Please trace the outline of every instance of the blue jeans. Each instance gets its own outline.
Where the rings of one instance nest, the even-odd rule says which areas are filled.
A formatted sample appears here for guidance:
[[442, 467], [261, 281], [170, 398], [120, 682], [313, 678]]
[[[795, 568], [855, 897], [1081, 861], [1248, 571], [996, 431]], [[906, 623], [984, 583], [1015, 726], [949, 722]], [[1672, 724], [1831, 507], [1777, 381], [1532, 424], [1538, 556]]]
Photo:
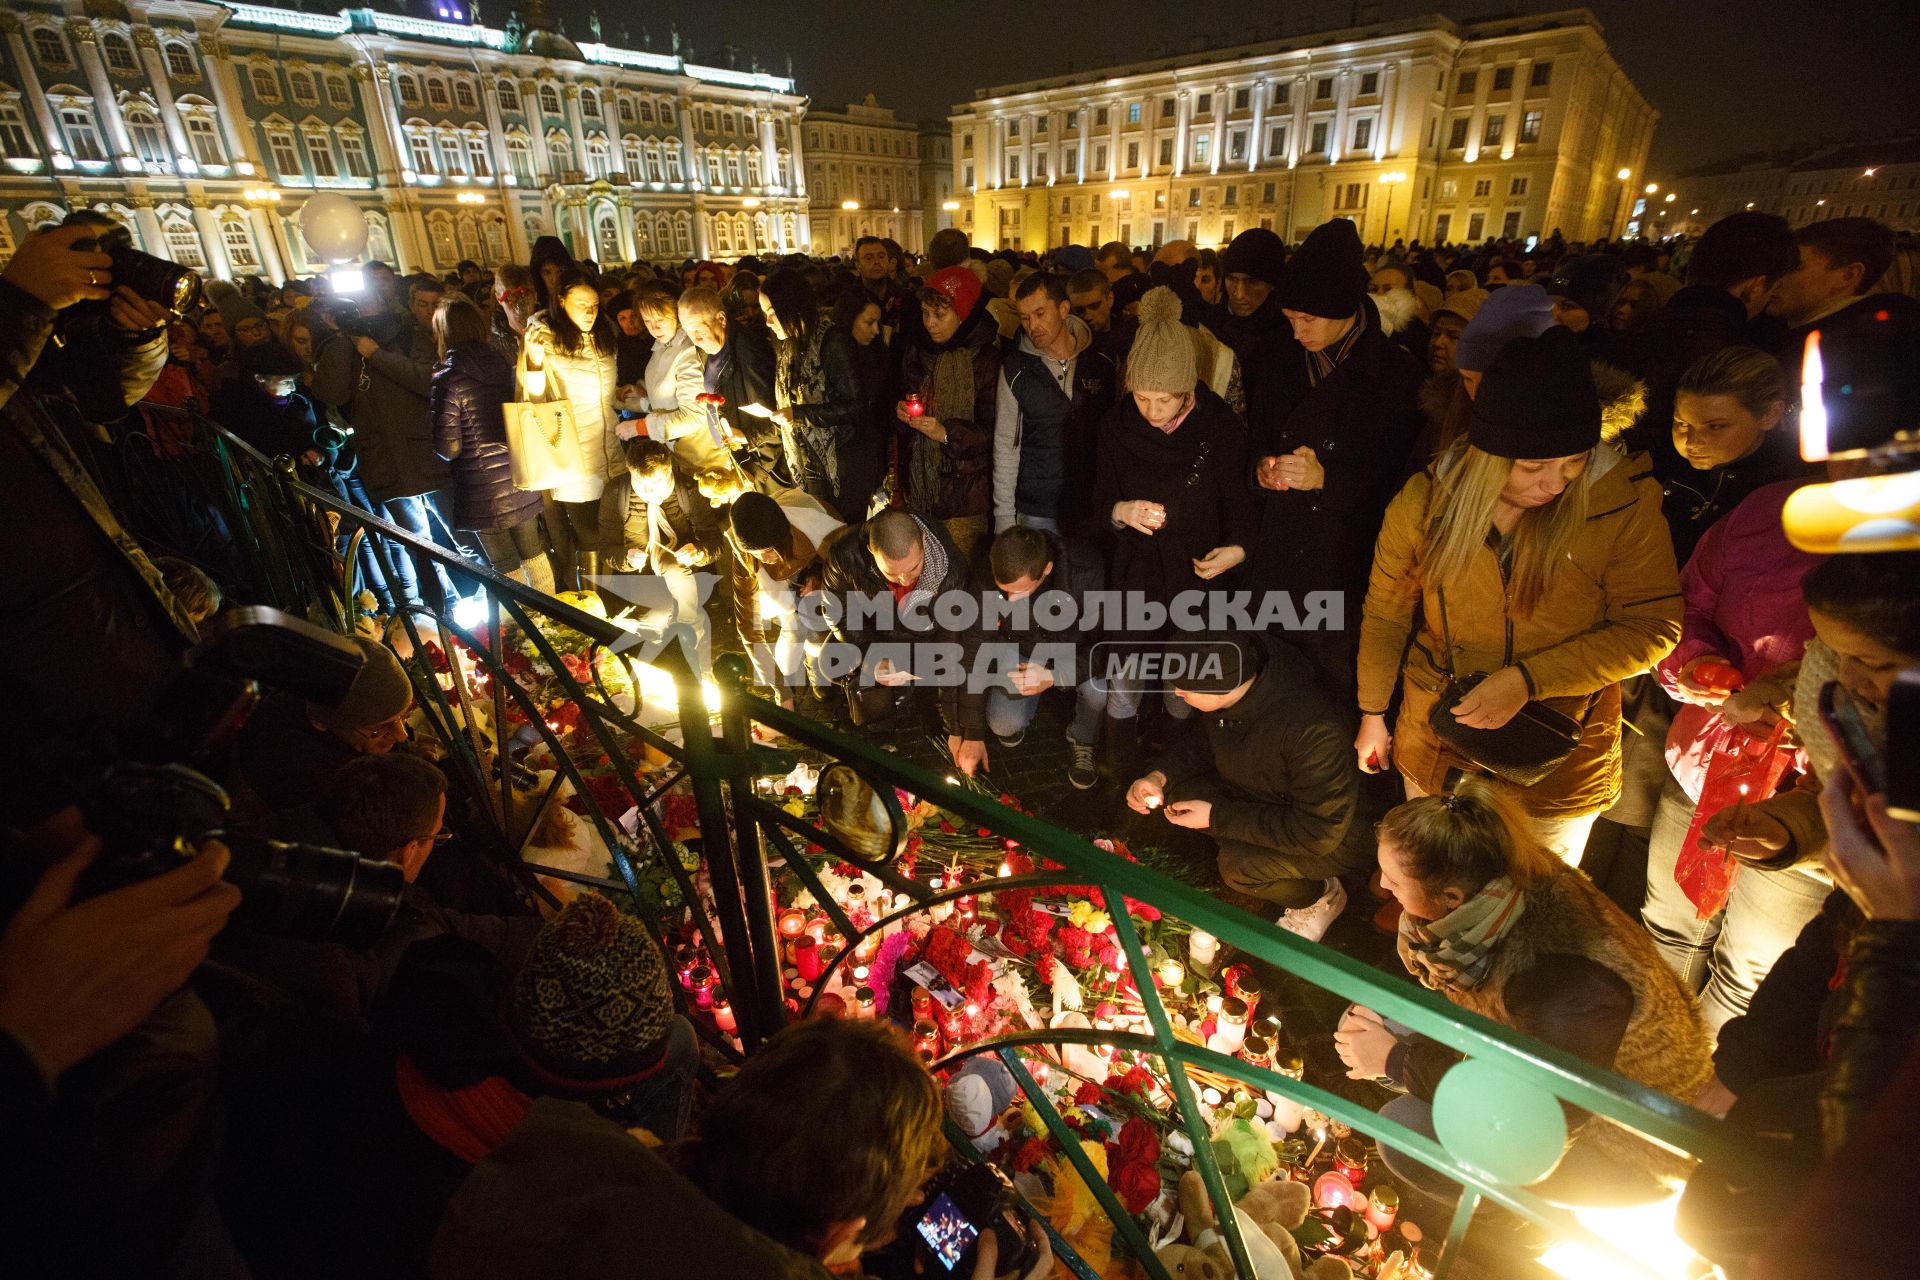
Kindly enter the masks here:
[[[1024, 731], [1032, 722], [1042, 695], [1020, 696], [997, 686], [987, 692], [986, 717], [989, 730], [997, 737], [1012, 737]], [[1076, 709], [1068, 730], [1068, 738], [1079, 745], [1096, 746], [1108, 702], [1108, 691], [1103, 682], [1087, 679], [1075, 687]]]
[[[432, 541], [454, 551], [458, 548], [434, 504], [434, 494], [387, 499], [384, 504], [389, 521], [422, 539]], [[445, 598], [460, 595], [444, 563], [423, 556], [416, 562], [411, 554], [403, 554], [400, 547], [391, 547], [387, 556], [407, 603], [437, 605], [439, 601], [425, 600], [417, 579], [430, 567], [432, 581]]]
[[1652, 822], [1649, 841], [1647, 890], [1640, 916], [1665, 960], [1678, 972], [1685, 986], [1700, 997], [1701, 1008], [1711, 1033], [1744, 1012], [1765, 974], [1820, 909], [1828, 890], [1818, 879], [1798, 871], [1770, 871], [1742, 865], [1736, 873], [1730, 898], [1722, 911], [1704, 920], [1675, 880], [1675, 868], [1696, 806], [1669, 771]]
[[700, 1061], [696, 1032], [686, 1019], [677, 1015], [671, 1021], [664, 1059], [657, 1070], [628, 1090], [595, 1106], [597, 1111], [627, 1128], [644, 1128], [665, 1143], [676, 1142], [684, 1133], [688, 1123], [693, 1093], [693, 1083]]
[[[414, 593], [411, 565], [406, 565], [407, 579], [403, 585], [393, 582], [382, 554], [378, 537], [369, 531], [359, 542], [357, 561], [361, 586], [376, 597], [382, 612], [392, 614], [397, 603], [396, 588], [402, 597]], [[383, 510], [367, 494], [356, 473], [335, 473], [331, 476], [334, 489], [339, 497], [371, 515], [383, 515]], [[336, 534], [336, 551], [344, 556], [352, 543], [353, 535], [365, 526], [343, 514]]]
[[1017, 512], [1014, 519], [1014, 526], [1033, 528], [1056, 533], [1060, 533], [1058, 519], [1031, 515]]

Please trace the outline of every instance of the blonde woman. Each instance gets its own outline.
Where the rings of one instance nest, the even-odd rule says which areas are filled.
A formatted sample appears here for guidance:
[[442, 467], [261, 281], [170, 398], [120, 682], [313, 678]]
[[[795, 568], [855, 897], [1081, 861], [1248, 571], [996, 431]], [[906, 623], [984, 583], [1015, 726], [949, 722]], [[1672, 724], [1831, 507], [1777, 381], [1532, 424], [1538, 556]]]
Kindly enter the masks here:
[[[590, 590], [600, 571], [600, 555], [606, 535], [618, 540], [625, 503], [626, 469], [616, 429], [616, 340], [611, 319], [601, 314], [598, 291], [585, 273], [576, 269], [556, 276], [551, 307], [534, 315], [528, 323], [521, 349], [518, 379], [522, 400], [571, 400], [585, 472], [546, 492], [546, 515], [561, 587]], [[614, 514], [602, 517], [603, 496]]]
[[[1558, 328], [1509, 342], [1485, 373], [1465, 438], [1403, 488], [1388, 510], [1376, 549], [1362, 623], [1358, 670], [1361, 724], [1355, 745], [1361, 767], [1372, 772], [1396, 763], [1410, 796], [1448, 792], [1475, 767], [1448, 750], [1429, 722], [1451, 674], [1487, 676], [1444, 713], [1467, 727], [1494, 730], [1507, 726], [1530, 699], [1541, 699], [1583, 726], [1577, 748], [1549, 776], [1518, 793], [1541, 845], [1577, 864], [1593, 821], [1620, 791], [1620, 680], [1647, 669], [1672, 649], [1680, 634], [1682, 602], [1671, 542], [1660, 508], [1661, 490], [1644, 455], [1627, 456], [1602, 438], [1600, 404], [1587, 359], [1572, 333]], [[1384, 712], [1404, 676], [1402, 710], [1390, 735]]]

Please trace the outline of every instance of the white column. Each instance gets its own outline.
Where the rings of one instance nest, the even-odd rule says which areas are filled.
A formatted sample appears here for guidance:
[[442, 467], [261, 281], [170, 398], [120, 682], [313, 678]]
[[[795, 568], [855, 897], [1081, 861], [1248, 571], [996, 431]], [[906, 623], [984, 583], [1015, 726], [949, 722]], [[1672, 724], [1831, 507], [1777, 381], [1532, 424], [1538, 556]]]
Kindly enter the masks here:
[[[1468, 137], [1463, 156], [1464, 162], [1471, 163], [1478, 159], [1484, 133], [1484, 126], [1492, 77], [1492, 67], [1482, 66], [1477, 70], [1474, 102], [1469, 121]], [[1454, 86], [1449, 85], [1447, 90], [1451, 91]], [[1450, 92], [1447, 99], [1451, 100]]]
[[217, 222], [211, 211], [200, 198], [193, 198], [191, 202], [194, 221], [200, 234], [207, 259], [217, 278], [224, 280], [233, 279], [233, 272]]
[[264, 273], [273, 283], [282, 283], [289, 277], [291, 264], [283, 262], [271, 215], [264, 209], [256, 207], [250, 210], [250, 220], [254, 230], [254, 238], [261, 251]]
[[1247, 170], [1252, 173], [1258, 167], [1265, 148], [1265, 101], [1268, 90], [1266, 79], [1260, 79], [1254, 84], [1251, 91], [1251, 118]]
[[152, 197], [142, 191], [131, 196], [135, 218], [141, 241], [147, 252], [156, 256], [166, 256], [165, 233], [155, 213]]
[[505, 146], [503, 119], [497, 96], [497, 77], [483, 74], [481, 78], [481, 99], [489, 136], [489, 145], [494, 173], [492, 185], [498, 189], [505, 189], [511, 169]]
[[1294, 106], [1293, 122], [1289, 132], [1288, 166], [1291, 170], [1297, 165], [1309, 140], [1306, 136], [1308, 101], [1308, 76], [1303, 72], [1294, 78], [1292, 98]]
[[1093, 116], [1093, 107], [1090, 101], [1082, 100], [1077, 107], [1077, 116], [1079, 123], [1077, 142], [1078, 154], [1076, 167], [1078, 180], [1083, 184], [1089, 180], [1088, 167], [1091, 151], [1090, 144]]
[[1328, 151], [1328, 158], [1330, 163], [1344, 156], [1350, 144], [1349, 136], [1351, 91], [1353, 80], [1350, 68], [1341, 68], [1335, 84], [1335, 111]]
[[53, 169], [70, 169], [72, 162], [66, 150], [64, 137], [59, 128], [38, 77], [34, 62], [25, 42], [21, 19], [12, 12], [0, 12], [0, 30], [4, 30], [15, 71], [21, 78], [25, 92], [48, 150]]
[[[689, 190], [699, 192], [704, 190], [705, 178], [697, 159], [694, 145], [692, 100], [684, 90], [678, 100], [677, 118], [679, 139], [682, 152], [683, 171]], [[695, 222], [695, 234], [696, 248], [703, 243], [705, 234], [699, 225], [700, 221], [696, 215]], [[704, 251], [699, 256], [705, 258]]]
[[407, 167], [404, 141], [392, 108], [392, 92], [385, 62], [357, 63], [354, 72], [368, 126], [378, 184], [384, 188], [402, 185], [402, 170]]
[[778, 150], [774, 135], [774, 118], [771, 109], [763, 108], [756, 112], [762, 163], [762, 179], [763, 193], [767, 195], [781, 194], [785, 188], [780, 180], [778, 168]]
[[536, 180], [542, 188], [554, 181], [555, 169], [547, 143], [544, 113], [539, 106], [538, 81], [527, 81], [522, 85], [523, 103], [530, 102], [534, 105], [528, 116], [532, 122], [531, 129], [533, 136], [534, 153], [537, 165]]
[[[787, 132], [789, 140], [789, 181], [787, 185], [787, 193], [804, 201], [808, 194], [808, 188], [802, 148], [802, 114], [797, 110], [787, 121]], [[809, 242], [810, 231], [806, 230], [811, 220], [802, 210], [796, 220], [796, 233], [803, 246]]]
[[1511, 159], [1514, 154], [1524, 112], [1524, 104], [1532, 58], [1523, 56], [1516, 64], [1506, 124], [1502, 138], [1501, 159]]
[[562, 86], [563, 97], [572, 128], [575, 147], [574, 154], [574, 163], [576, 170], [584, 174], [588, 171], [586, 144], [587, 136], [580, 100], [581, 86], [569, 83]]
[[[1379, 115], [1376, 125], [1374, 140], [1374, 160], [1383, 161], [1389, 153], [1398, 154], [1397, 64], [1390, 64], [1382, 71]], [[1390, 143], [1390, 133], [1396, 135]]]
[[204, 61], [226, 143], [229, 162], [237, 173], [249, 176], [261, 171], [261, 162], [254, 136], [241, 105], [240, 87], [228, 47], [217, 35], [207, 34], [200, 40], [206, 56]]
[[123, 172], [141, 172], [144, 166], [135, 152], [118, 102], [117, 93], [107, 72], [98, 47], [98, 34], [90, 20], [77, 18], [68, 20], [67, 27], [77, 46], [79, 60], [94, 95], [97, 115], [105, 124], [107, 139], [117, 167]]
[[1120, 99], [1114, 99], [1109, 104], [1109, 170], [1107, 175], [1108, 181], [1117, 181], [1120, 169], [1122, 138], [1122, 119], [1124, 107]]
[[142, 27], [134, 32], [134, 39], [153, 91], [174, 159], [173, 168], [176, 173], [191, 175], [198, 170], [172, 94], [170, 80], [159, 45], [158, 35], [151, 29]]
[[1214, 110], [1212, 114], [1212, 134], [1209, 152], [1209, 173], [1216, 174], [1220, 171], [1222, 156], [1227, 144], [1229, 109], [1228, 89], [1222, 84], [1216, 86], [1213, 91]]
[[1181, 89], [1177, 97], [1174, 147], [1173, 176], [1181, 176], [1185, 171], [1189, 134], [1189, 119], [1192, 99], [1189, 90]]

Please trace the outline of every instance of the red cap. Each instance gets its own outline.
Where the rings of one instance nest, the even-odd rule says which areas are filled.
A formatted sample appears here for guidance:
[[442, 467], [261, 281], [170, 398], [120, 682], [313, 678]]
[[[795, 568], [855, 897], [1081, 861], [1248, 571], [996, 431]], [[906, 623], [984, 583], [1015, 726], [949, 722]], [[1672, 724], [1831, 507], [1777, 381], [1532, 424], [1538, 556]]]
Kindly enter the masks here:
[[963, 266], [952, 266], [933, 273], [925, 282], [926, 286], [946, 295], [954, 309], [963, 319], [971, 315], [982, 291], [982, 284], [972, 271]]

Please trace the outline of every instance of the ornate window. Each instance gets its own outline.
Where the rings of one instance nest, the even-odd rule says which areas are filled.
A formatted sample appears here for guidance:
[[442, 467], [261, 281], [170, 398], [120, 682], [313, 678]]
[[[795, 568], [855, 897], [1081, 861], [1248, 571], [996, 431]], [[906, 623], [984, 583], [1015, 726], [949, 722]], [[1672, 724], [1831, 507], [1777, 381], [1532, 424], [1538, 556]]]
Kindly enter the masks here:
[[591, 89], [583, 89], [580, 94], [581, 106], [583, 118], [596, 120], [601, 118], [601, 108], [598, 93]]
[[103, 34], [100, 41], [106, 64], [110, 71], [125, 74], [136, 74], [138, 67], [137, 60], [132, 44], [125, 36], [114, 31]]
[[255, 97], [265, 102], [279, 102], [280, 95], [277, 81], [270, 67], [259, 65], [250, 68], [250, 80]]
[[191, 47], [184, 43], [176, 42], [167, 42], [163, 46], [168, 73], [175, 78], [189, 80], [197, 79], [199, 74]]
[[486, 256], [488, 262], [504, 262], [510, 253], [505, 219], [496, 215], [486, 219], [483, 225]]
[[553, 84], [542, 84], [539, 89], [539, 103], [541, 111], [546, 114], [557, 116], [562, 114], [562, 108], [559, 93]]
[[371, 166], [364, 136], [356, 130], [343, 129], [340, 134], [340, 144], [344, 170], [348, 178], [367, 179], [372, 176]]
[[353, 106], [351, 86], [345, 77], [334, 75], [327, 75], [326, 81], [329, 104], [336, 110], [349, 111]]
[[305, 172], [298, 155], [291, 129], [282, 126], [274, 127], [267, 128], [267, 142], [276, 170], [282, 178], [303, 176]]
[[477, 110], [477, 102], [473, 88], [470, 82], [463, 79], [455, 82], [453, 87], [455, 104], [461, 110], [471, 112]]
[[222, 244], [232, 267], [237, 271], [258, 271], [261, 267], [251, 232], [243, 218], [236, 214], [229, 214], [221, 219], [220, 226]]
[[506, 137], [506, 148], [510, 171], [521, 181], [531, 182], [534, 177], [531, 142], [525, 135], [517, 134]]
[[200, 165], [222, 165], [226, 163], [224, 152], [214, 120], [210, 114], [197, 111], [183, 114], [183, 123], [194, 158]]
[[480, 260], [484, 255], [478, 225], [471, 214], [464, 214], [457, 222], [457, 233], [459, 252], [463, 259]]
[[38, 153], [17, 96], [0, 99], [0, 156], [13, 159], [37, 159]]
[[682, 170], [682, 155], [678, 145], [669, 144], [662, 148], [662, 156], [665, 170], [666, 182], [678, 184], [684, 181]]
[[466, 136], [466, 146], [468, 158], [468, 172], [476, 178], [490, 179], [493, 174], [487, 140], [484, 135], [471, 133]]
[[428, 216], [427, 225], [430, 244], [436, 265], [449, 265], [458, 258], [454, 237], [451, 218], [447, 213], [438, 211]]
[[673, 105], [669, 102], [662, 102], [659, 106], [659, 121], [662, 126], [671, 127], [675, 124], [675, 113]]
[[432, 137], [424, 131], [409, 131], [407, 135], [409, 151], [413, 168], [416, 174], [431, 174], [435, 173]]
[[36, 58], [44, 65], [50, 67], [71, 67], [72, 61], [60, 32], [53, 27], [42, 26], [33, 29], [32, 40]]
[[630, 179], [640, 180], [650, 177], [643, 156], [643, 149], [641, 141], [636, 135], [627, 135], [622, 140], [622, 149], [626, 171]]
[[166, 166], [171, 160], [162, 123], [154, 110], [143, 103], [134, 103], [126, 107], [123, 114], [136, 153], [145, 164]]
[[339, 167], [330, 136], [322, 126], [315, 124], [303, 128], [303, 134], [314, 177], [322, 179], [333, 179], [339, 177]]
[[639, 103], [638, 112], [639, 122], [644, 125], [653, 125], [655, 118], [654, 108], [651, 100], [643, 100]]
[[573, 170], [574, 155], [571, 141], [566, 135], [555, 132], [549, 135], [548, 140], [549, 153], [556, 172]]
[[200, 238], [193, 224], [183, 219], [169, 219], [164, 224], [164, 237], [167, 256], [176, 263], [204, 272], [208, 268]]
[[416, 77], [409, 73], [402, 73], [397, 78], [398, 93], [403, 106], [416, 107], [420, 104], [419, 86]]
[[318, 101], [317, 90], [312, 73], [302, 69], [298, 69], [288, 72], [288, 81], [291, 95], [295, 103], [308, 106], [315, 105]]
[[502, 79], [497, 82], [497, 91], [501, 109], [506, 111], [519, 112], [521, 108], [518, 88], [514, 82], [509, 79]]
[[426, 80], [426, 93], [428, 105], [437, 110], [444, 111], [448, 109], [450, 104], [447, 85], [443, 80], [436, 77]]
[[587, 140], [585, 144], [585, 164], [587, 176], [591, 178], [604, 177], [610, 170], [610, 146], [605, 138], [595, 137]]
[[631, 99], [624, 95], [620, 95], [617, 99], [617, 107], [619, 120], [622, 125], [631, 125], [634, 121], [634, 107]]
[[59, 111], [60, 122], [68, 143], [68, 150], [75, 160], [85, 162], [102, 162], [108, 160], [90, 109], [90, 104], [62, 106]]
[[622, 258], [617, 227], [613, 214], [602, 212], [596, 222], [596, 244], [601, 263], [617, 261]]

